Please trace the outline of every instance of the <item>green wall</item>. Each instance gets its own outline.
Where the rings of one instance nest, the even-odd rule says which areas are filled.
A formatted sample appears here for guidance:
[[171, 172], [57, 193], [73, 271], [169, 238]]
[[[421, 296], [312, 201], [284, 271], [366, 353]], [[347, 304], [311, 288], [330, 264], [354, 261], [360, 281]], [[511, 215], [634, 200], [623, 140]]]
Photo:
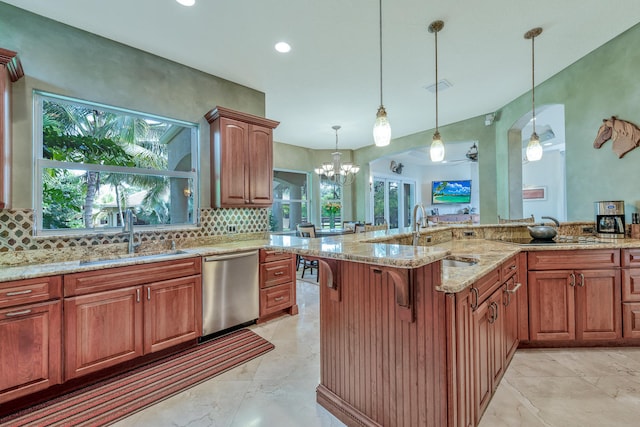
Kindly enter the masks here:
[[33, 208], [32, 181], [33, 177], [32, 142], [33, 89], [37, 89], [195, 123], [200, 125], [201, 189], [201, 206], [210, 206], [209, 171], [209, 127], [204, 117], [205, 113], [217, 105], [263, 116], [265, 105], [263, 93], [121, 44], [59, 23], [0, 2], [0, 47], [18, 52], [26, 76], [12, 85], [12, 208]]
[[[638, 81], [638, 71], [640, 67], [640, 56], [637, 52], [637, 47], [640, 43], [640, 23], [584, 57], [536, 87], [536, 105], [553, 104], [565, 104], [567, 218], [569, 221], [594, 220], [593, 202], [600, 200], [624, 200], [628, 223], [632, 212], [638, 211], [640, 200], [640, 149], [632, 151], [620, 160], [611, 150], [612, 142], [608, 142], [600, 149], [593, 149], [593, 142], [603, 119], [614, 115], [640, 126], [640, 85]], [[508, 154], [507, 131], [523, 115], [531, 112], [531, 92], [519, 97], [501, 109], [497, 126], [497, 144], [499, 188], [499, 211], [502, 215], [508, 212], [508, 193], [503, 192], [508, 184]]]

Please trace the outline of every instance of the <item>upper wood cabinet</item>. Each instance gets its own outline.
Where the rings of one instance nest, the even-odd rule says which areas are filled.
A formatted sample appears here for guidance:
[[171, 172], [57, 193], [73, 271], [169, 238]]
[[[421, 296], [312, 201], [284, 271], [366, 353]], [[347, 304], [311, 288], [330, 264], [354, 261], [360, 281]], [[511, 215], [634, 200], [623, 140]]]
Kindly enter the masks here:
[[273, 201], [272, 189], [273, 175], [273, 130], [278, 126], [278, 122], [221, 107], [216, 107], [204, 116], [210, 124], [211, 154], [211, 207], [266, 207], [271, 205]]
[[10, 168], [11, 158], [10, 143], [11, 139], [10, 89], [10, 82], [14, 82], [20, 79], [24, 74], [22, 67], [16, 52], [0, 48], [0, 209], [9, 208], [10, 198]]

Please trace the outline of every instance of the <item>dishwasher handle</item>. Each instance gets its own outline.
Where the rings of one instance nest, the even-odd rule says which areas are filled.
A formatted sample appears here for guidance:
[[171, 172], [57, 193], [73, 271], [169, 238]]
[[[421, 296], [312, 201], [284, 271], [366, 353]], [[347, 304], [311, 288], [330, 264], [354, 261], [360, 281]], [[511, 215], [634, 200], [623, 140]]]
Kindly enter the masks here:
[[211, 262], [227, 260], [257, 255], [258, 251], [256, 250], [253, 251], [247, 252], [233, 253], [225, 255], [217, 255], [203, 258], [203, 262]]

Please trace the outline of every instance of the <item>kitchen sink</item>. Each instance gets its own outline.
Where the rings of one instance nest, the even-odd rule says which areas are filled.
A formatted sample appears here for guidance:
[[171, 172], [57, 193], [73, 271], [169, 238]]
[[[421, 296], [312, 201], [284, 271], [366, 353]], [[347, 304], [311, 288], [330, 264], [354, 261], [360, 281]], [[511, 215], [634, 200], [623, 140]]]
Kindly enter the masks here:
[[105, 258], [84, 260], [80, 260], [79, 264], [84, 266], [89, 265], [99, 265], [125, 261], [136, 260], [156, 260], [175, 255], [189, 253], [181, 250], [170, 250], [161, 252], [153, 253], [129, 254], [121, 255]]
[[478, 260], [473, 258], [450, 257], [446, 257], [440, 261], [442, 261], [442, 266], [447, 267], [468, 267], [477, 264]]

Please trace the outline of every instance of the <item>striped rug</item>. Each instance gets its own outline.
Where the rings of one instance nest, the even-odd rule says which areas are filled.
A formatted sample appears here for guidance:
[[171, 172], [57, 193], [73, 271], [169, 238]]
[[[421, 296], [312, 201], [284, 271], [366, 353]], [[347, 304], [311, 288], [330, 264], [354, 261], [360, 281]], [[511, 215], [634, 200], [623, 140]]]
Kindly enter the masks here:
[[195, 385], [272, 350], [274, 345], [248, 329], [242, 329], [192, 348], [112, 378], [0, 419], [0, 426], [98, 426], [113, 422]]

